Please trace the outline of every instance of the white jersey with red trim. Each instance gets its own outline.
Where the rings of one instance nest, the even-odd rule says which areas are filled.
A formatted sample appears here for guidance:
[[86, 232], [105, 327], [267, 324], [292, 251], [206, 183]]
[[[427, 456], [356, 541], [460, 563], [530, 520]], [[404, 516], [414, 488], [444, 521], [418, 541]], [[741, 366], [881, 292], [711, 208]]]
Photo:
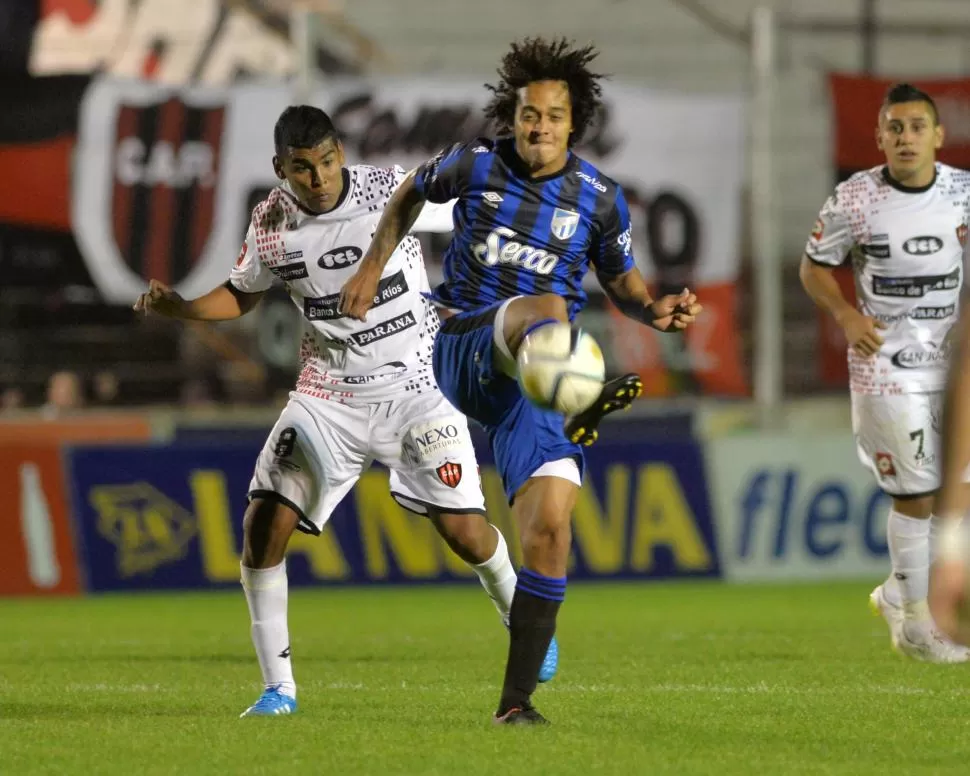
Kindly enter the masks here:
[[857, 173], [839, 185], [823, 207], [805, 250], [809, 259], [825, 266], [838, 266], [851, 253], [859, 311], [885, 324], [883, 347], [873, 359], [859, 356], [850, 347], [848, 354], [851, 391], [871, 395], [931, 392], [943, 389], [948, 355], [947, 335], [958, 314], [963, 275], [963, 263], [970, 213], [970, 173], [939, 163], [932, 184], [918, 189], [904, 188], [889, 177], [884, 166]]
[[[303, 209], [285, 182], [271, 191], [267, 198], [254, 208], [251, 224], [229, 281], [238, 290], [251, 293], [268, 290], [274, 282], [282, 283], [303, 315], [305, 328], [300, 355], [302, 368], [295, 390], [319, 398], [348, 402], [356, 399], [367, 402], [436, 390], [431, 364], [432, 343], [439, 324], [438, 314], [422, 294], [430, 290], [418, 238], [408, 234], [388, 261], [381, 278], [377, 295], [364, 323], [344, 316], [338, 310], [340, 292], [366, 251], [388, 200], [405, 175], [404, 169], [357, 165], [346, 168], [345, 189], [337, 206], [327, 213], [313, 214]], [[447, 231], [451, 229], [451, 203], [442, 206], [426, 205], [412, 231]]]

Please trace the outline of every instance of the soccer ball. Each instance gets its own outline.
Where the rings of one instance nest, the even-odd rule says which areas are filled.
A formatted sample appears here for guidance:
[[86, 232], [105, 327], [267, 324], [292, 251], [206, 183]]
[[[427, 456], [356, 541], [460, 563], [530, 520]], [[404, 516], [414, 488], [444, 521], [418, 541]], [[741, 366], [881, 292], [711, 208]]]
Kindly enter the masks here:
[[542, 325], [525, 337], [517, 353], [518, 381], [524, 394], [537, 406], [567, 415], [575, 415], [587, 409], [599, 396], [605, 377], [605, 364], [601, 349], [593, 337], [582, 329], [563, 322]]

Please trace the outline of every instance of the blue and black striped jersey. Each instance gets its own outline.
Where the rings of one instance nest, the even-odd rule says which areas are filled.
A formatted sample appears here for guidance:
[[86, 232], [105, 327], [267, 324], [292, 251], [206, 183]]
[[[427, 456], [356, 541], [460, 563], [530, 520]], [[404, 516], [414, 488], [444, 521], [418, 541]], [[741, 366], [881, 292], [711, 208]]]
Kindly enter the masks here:
[[481, 138], [451, 146], [417, 168], [416, 187], [429, 202], [441, 203], [458, 198], [454, 210], [454, 236], [444, 255], [444, 281], [433, 290], [431, 297], [438, 304], [456, 310], [476, 310], [517, 295], [558, 294], [566, 299], [571, 319], [587, 302], [582, 282], [590, 264], [604, 282], [633, 269], [629, 210], [620, 186], [571, 152], [564, 169], [552, 175], [530, 179], [510, 139], [493, 140]]

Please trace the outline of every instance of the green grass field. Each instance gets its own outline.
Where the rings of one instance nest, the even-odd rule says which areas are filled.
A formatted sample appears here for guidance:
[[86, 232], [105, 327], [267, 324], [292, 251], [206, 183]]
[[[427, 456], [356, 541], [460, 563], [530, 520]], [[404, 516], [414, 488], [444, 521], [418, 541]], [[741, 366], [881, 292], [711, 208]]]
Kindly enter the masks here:
[[970, 774], [970, 666], [940, 667], [909, 663], [891, 653], [885, 628], [865, 607], [869, 586], [859, 584], [734, 587], [680, 582], [667, 585], [573, 585], [560, 618], [561, 674], [536, 696], [537, 705], [554, 723], [549, 729], [495, 729], [489, 724], [504, 663], [506, 637], [489, 603], [477, 587], [291, 591], [291, 635], [301, 708], [295, 717], [239, 720], [237, 715], [259, 695], [258, 670], [249, 644], [246, 606], [241, 593], [93, 597], [75, 601], [2, 601], [0, 611], [0, 773], [237, 774], [266, 773], [361, 774], [813, 774]]

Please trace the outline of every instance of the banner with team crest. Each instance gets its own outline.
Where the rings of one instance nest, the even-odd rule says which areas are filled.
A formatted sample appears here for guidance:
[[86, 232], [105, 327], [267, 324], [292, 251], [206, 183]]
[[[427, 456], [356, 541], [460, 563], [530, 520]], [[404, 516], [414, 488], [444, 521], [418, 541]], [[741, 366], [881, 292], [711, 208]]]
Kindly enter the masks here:
[[[184, 87], [174, 91], [154, 83], [102, 79], [93, 82], [82, 104], [72, 197], [72, 224], [91, 274], [105, 298], [120, 305], [132, 301], [150, 276], [169, 281], [185, 296], [196, 296], [225, 281], [246, 230], [252, 206], [274, 185], [272, 129], [278, 115], [291, 101], [291, 91], [283, 84], [237, 85], [222, 88]], [[740, 349], [738, 295], [741, 192], [744, 150], [743, 99], [738, 95], [685, 95], [610, 83], [605, 88], [606, 113], [579, 152], [622, 185], [631, 209], [633, 252], [644, 275], [658, 293], [678, 292], [686, 285], [696, 290], [707, 311], [687, 337], [666, 338], [625, 321], [598, 296], [591, 305], [589, 325], [606, 336], [613, 369], [640, 371], [652, 395], [690, 392], [743, 396], [749, 387]], [[349, 162], [414, 167], [450, 143], [491, 133], [481, 110], [489, 94], [477, 81], [385, 79], [376, 81], [332, 80], [314, 92], [311, 102], [327, 110], [341, 132]], [[425, 240], [432, 284], [439, 277], [442, 242], [429, 237]], [[562, 240], [576, 228], [574, 215], [564, 211], [553, 223]], [[590, 291], [598, 288], [590, 274]]]

